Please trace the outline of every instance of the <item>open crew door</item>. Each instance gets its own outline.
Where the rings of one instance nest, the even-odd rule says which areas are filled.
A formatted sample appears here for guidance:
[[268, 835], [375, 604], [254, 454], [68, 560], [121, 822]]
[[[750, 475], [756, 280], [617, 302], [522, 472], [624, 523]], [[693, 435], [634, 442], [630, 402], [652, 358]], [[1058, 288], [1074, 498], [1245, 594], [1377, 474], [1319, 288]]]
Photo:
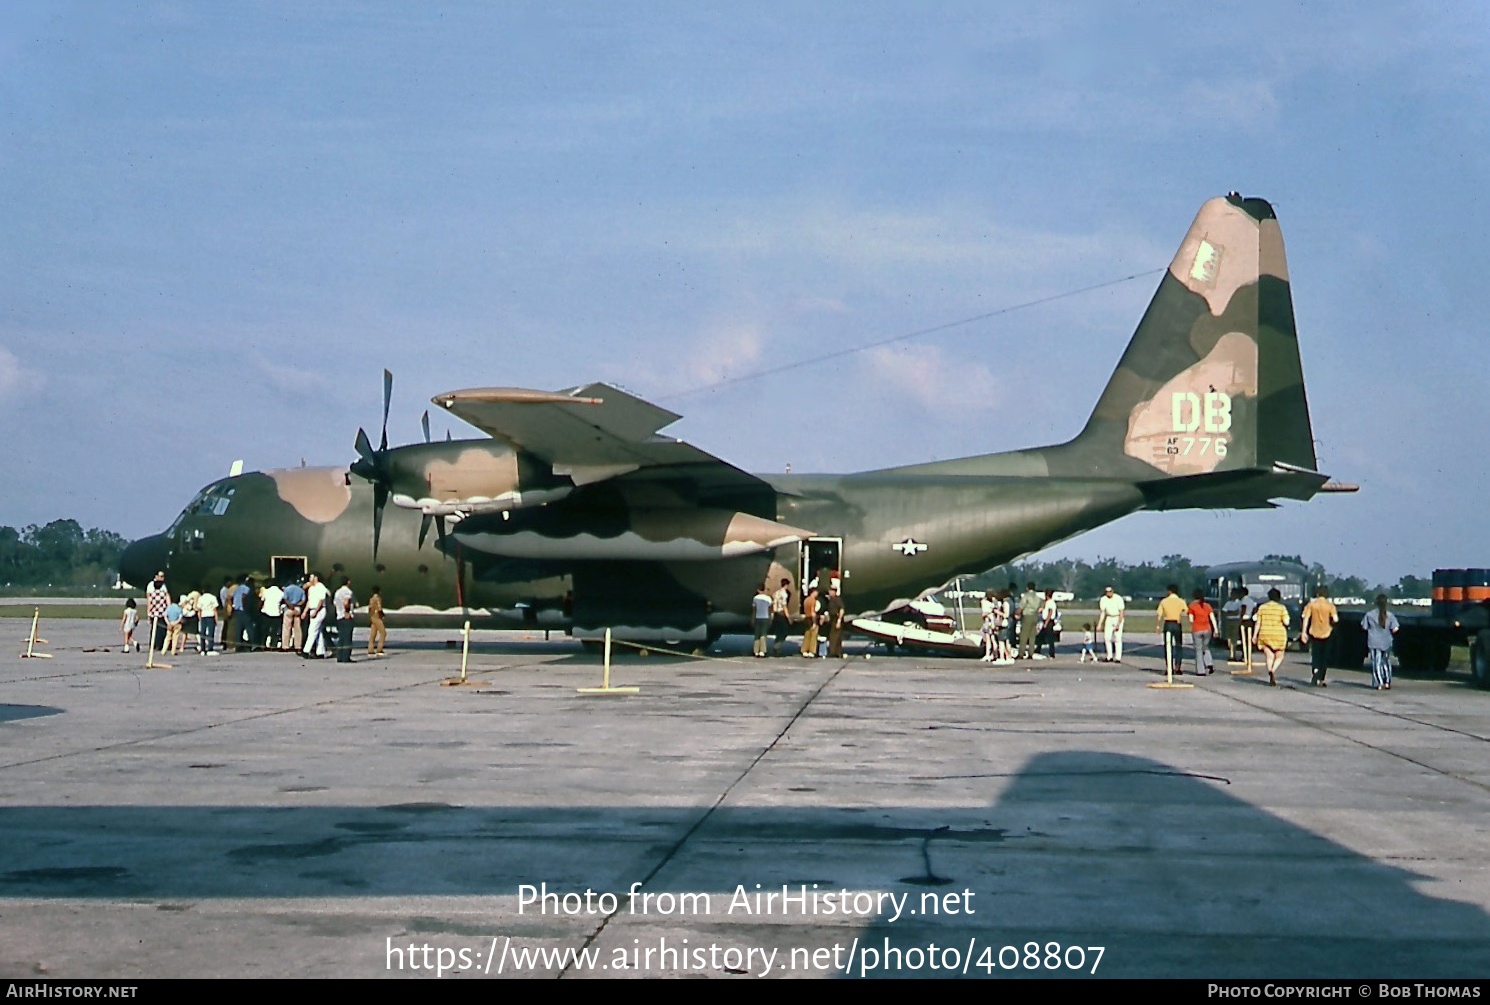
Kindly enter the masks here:
[[843, 538], [814, 537], [801, 542], [799, 574], [798, 580], [804, 592], [819, 580], [825, 571], [842, 593], [841, 580], [844, 574], [842, 567]]
[[307, 572], [307, 560], [305, 556], [271, 556], [271, 579], [276, 583], [283, 585], [293, 582], [303, 582]]

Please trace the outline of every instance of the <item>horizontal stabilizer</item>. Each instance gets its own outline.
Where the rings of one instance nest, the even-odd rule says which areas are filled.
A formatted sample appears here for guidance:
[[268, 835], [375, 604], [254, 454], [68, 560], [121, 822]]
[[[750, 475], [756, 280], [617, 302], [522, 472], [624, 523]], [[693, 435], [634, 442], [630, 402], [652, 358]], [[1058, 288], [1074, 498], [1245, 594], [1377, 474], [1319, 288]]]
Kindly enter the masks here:
[[1235, 469], [1175, 478], [1158, 479], [1138, 484], [1145, 497], [1145, 509], [1156, 510], [1197, 508], [1219, 509], [1273, 508], [1277, 499], [1309, 500], [1327, 481], [1327, 475], [1282, 464], [1268, 468]]

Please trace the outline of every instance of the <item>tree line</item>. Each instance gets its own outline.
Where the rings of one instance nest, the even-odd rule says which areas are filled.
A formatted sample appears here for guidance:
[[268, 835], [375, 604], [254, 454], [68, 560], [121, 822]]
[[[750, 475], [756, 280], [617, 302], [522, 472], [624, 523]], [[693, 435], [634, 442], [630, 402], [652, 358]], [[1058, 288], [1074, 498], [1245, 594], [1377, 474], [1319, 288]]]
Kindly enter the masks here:
[[0, 526], [0, 587], [70, 587], [91, 588], [111, 586], [115, 582], [121, 555], [129, 541], [117, 533], [96, 528], [83, 529], [77, 521], [70, 519], [54, 520], [44, 526], [30, 525], [18, 530], [10, 526]]

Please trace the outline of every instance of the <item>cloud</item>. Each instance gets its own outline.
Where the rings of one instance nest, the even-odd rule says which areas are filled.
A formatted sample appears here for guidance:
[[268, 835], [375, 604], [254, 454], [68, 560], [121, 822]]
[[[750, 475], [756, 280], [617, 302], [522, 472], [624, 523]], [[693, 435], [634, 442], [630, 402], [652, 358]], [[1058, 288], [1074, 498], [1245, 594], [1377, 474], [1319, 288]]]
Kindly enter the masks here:
[[716, 330], [698, 340], [682, 363], [680, 369], [693, 384], [706, 385], [741, 376], [761, 368], [764, 340], [758, 328], [751, 324], [736, 323]]
[[7, 349], [0, 347], [0, 403], [19, 399], [26, 392], [34, 390], [41, 385], [44, 379], [41, 374], [23, 366], [18, 358]]
[[[254, 365], [266, 379], [269, 386], [283, 397], [297, 399], [323, 394], [331, 389], [331, 382], [319, 372], [309, 367], [277, 363], [260, 357], [254, 360]], [[329, 365], [333, 357], [316, 357], [311, 358], [324, 358]]]
[[869, 380], [888, 395], [907, 399], [931, 414], [950, 417], [986, 411], [996, 406], [1003, 396], [999, 381], [981, 364], [965, 360], [951, 360], [943, 349], [935, 345], [909, 344], [896, 347], [879, 347], [864, 353], [864, 370]]

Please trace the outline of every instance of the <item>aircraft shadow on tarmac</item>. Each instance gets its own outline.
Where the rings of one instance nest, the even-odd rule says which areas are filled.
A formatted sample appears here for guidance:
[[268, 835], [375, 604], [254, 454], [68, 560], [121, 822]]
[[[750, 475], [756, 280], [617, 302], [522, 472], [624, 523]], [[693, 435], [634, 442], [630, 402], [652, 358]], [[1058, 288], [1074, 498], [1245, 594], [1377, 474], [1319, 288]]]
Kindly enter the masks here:
[[[1227, 794], [1224, 780], [1194, 776], [1161, 761], [1100, 752], [1038, 754], [1016, 771], [983, 775], [1001, 794], [986, 807], [583, 807], [405, 805], [286, 808], [215, 806], [4, 807], [0, 813], [0, 898], [133, 899], [514, 896], [519, 884], [545, 882], [555, 891], [626, 891], [638, 879], [651, 891], [711, 893], [710, 917], [629, 916], [621, 898], [626, 943], [653, 923], [744, 943], [785, 938], [784, 926], [724, 912], [737, 886], [901, 891], [917, 905], [922, 895], [975, 890], [975, 915], [886, 917], [823, 929], [823, 945], [859, 937], [867, 944], [943, 945], [1021, 946], [1030, 941], [1106, 947], [1102, 975], [1464, 977], [1490, 972], [1490, 917], [1477, 906], [1425, 895], [1413, 887], [1424, 876], [1373, 860]], [[572, 939], [575, 919], [516, 918], [507, 909], [491, 918], [493, 931]], [[794, 917], [796, 939], [813, 936], [818, 919]]]
[[24, 705], [0, 703], [0, 723], [54, 715], [62, 713], [63, 709], [52, 706], [38, 705]]

